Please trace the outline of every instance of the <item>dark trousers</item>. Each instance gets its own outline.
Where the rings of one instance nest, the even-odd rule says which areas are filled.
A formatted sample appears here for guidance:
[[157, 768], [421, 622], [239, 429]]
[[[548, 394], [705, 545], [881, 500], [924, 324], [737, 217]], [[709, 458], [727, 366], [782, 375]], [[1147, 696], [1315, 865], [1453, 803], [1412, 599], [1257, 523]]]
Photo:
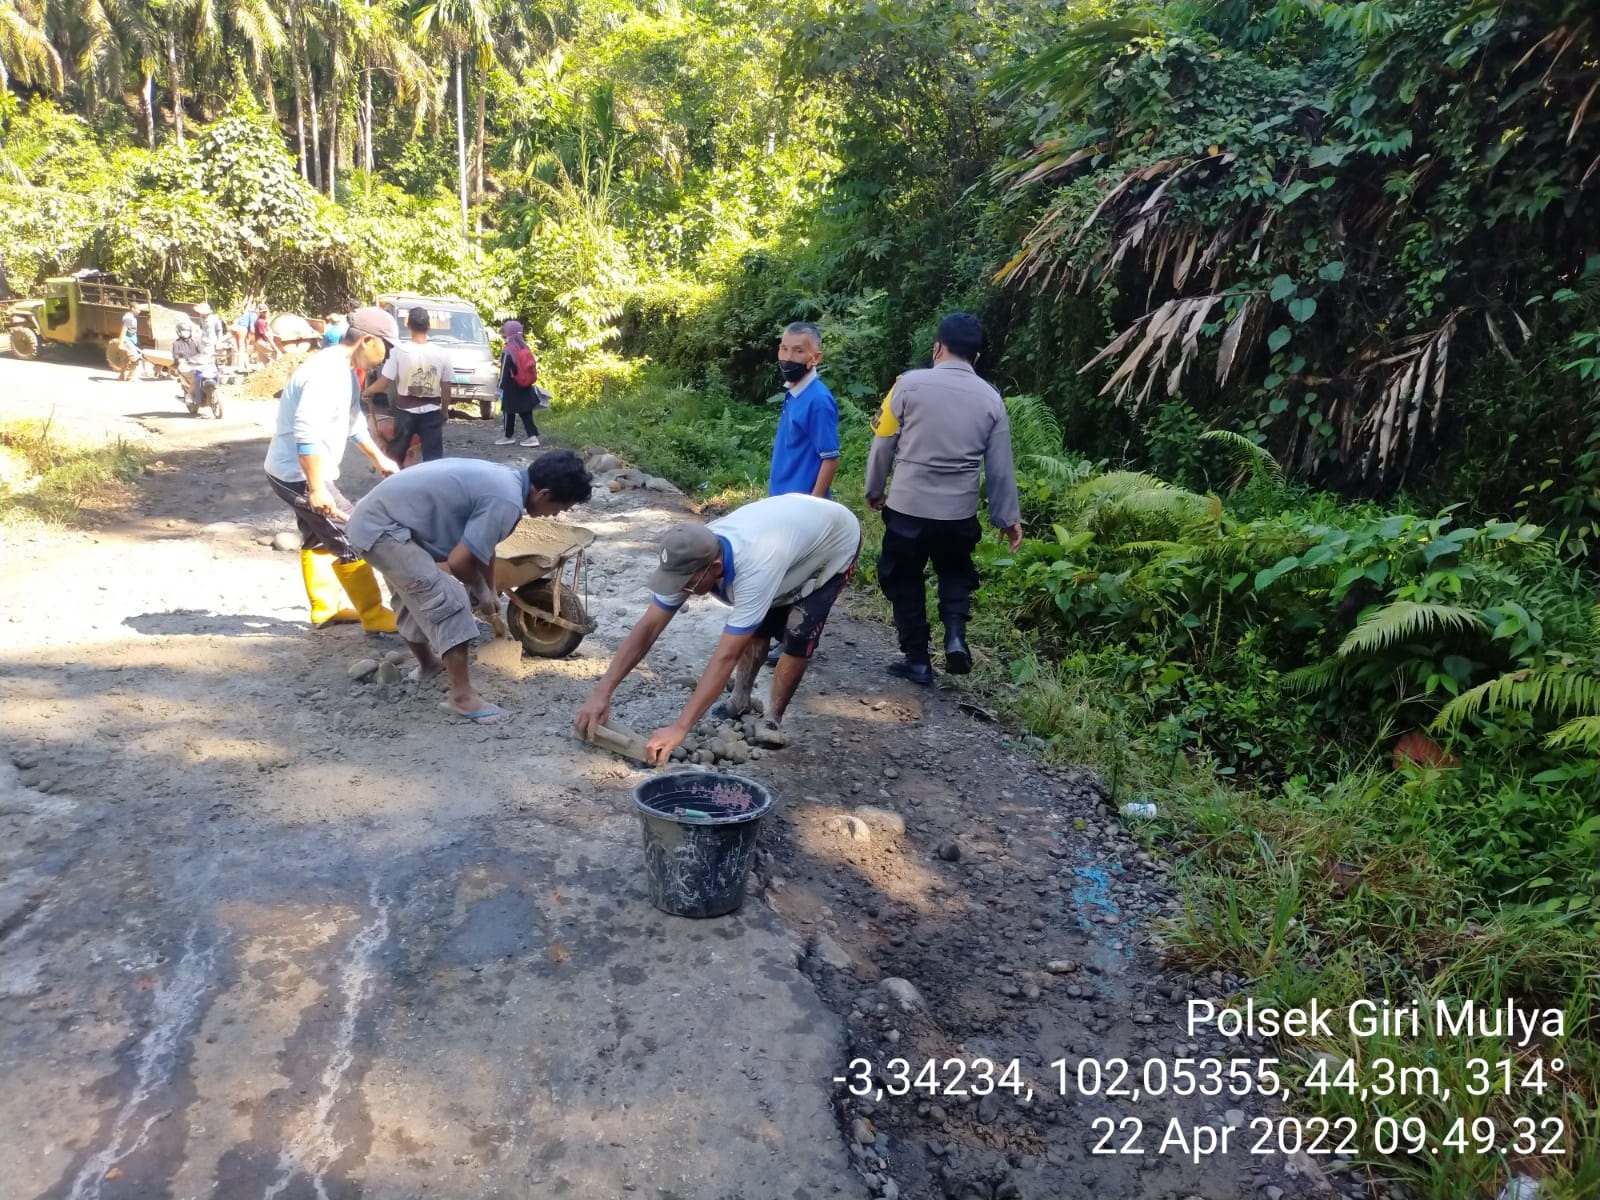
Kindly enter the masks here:
[[[328, 551], [344, 562], [355, 562], [361, 557], [349, 544], [346, 537], [344, 519], [330, 517], [312, 510], [307, 500], [308, 486], [304, 481], [292, 482], [282, 481], [268, 473], [269, 484], [276, 495], [289, 506], [295, 517], [303, 549], [318, 549]], [[326, 487], [336, 507], [347, 516], [354, 505], [330, 482]]]
[[520, 417], [526, 431], [526, 436], [538, 436], [539, 432], [535, 422], [532, 409], [512, 409], [508, 407], [504, 411], [504, 436], [513, 438], [517, 419]]
[[444, 457], [443, 437], [445, 415], [442, 409], [419, 413], [411, 412], [396, 406], [393, 410], [393, 436], [387, 448], [388, 456], [402, 464], [413, 434], [420, 438], [422, 461], [432, 461]]
[[976, 516], [960, 520], [937, 520], [905, 515], [885, 507], [883, 514], [885, 528], [878, 566], [879, 583], [891, 606], [902, 652], [913, 662], [929, 662], [930, 627], [926, 607], [925, 570], [931, 561], [937, 579], [938, 611], [946, 632], [964, 629], [970, 615], [972, 596], [981, 582], [971, 554], [981, 539], [981, 526]]

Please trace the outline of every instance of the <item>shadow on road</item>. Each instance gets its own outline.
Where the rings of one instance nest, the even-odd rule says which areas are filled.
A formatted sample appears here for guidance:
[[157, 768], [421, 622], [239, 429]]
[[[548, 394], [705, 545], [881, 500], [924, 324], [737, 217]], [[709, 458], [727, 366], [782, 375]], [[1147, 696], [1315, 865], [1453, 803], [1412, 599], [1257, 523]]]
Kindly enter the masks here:
[[290, 622], [274, 617], [246, 614], [227, 614], [201, 609], [178, 609], [164, 612], [147, 613], [125, 618], [123, 624], [140, 633], [151, 636], [295, 637], [304, 637], [308, 627], [305, 623]]

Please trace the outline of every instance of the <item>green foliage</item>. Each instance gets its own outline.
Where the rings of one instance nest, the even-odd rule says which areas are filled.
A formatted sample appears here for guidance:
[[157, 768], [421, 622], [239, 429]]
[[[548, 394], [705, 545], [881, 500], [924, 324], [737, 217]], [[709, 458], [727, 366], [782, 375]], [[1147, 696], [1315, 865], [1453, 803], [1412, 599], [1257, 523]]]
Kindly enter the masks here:
[[[1600, 526], [1600, 266], [1593, 246], [1600, 139], [1596, 29], [1581, 0], [1027, 2], [789, 0], [774, 7], [699, 0], [644, 6], [585, 0], [538, 12], [485, 0], [416, 5], [72, 5], [29, 1], [4, 28], [0, 57], [25, 103], [0, 87], [0, 255], [13, 288], [77, 266], [107, 266], [172, 298], [265, 296], [280, 307], [336, 308], [391, 287], [455, 293], [526, 324], [557, 397], [551, 434], [624, 453], [716, 508], [763, 493], [776, 408], [775, 342], [789, 320], [818, 322], [845, 443], [836, 495], [858, 509], [869, 416], [898, 373], [925, 360], [944, 312], [974, 311], [989, 332], [979, 368], [1007, 397], [1029, 538], [1014, 557], [986, 542], [979, 619], [1003, 662], [991, 686], [1057, 754], [1103, 768], [1121, 801], [1147, 793], [1164, 807], [1192, 901], [1169, 941], [1179, 958], [1254, 972], [1258, 990], [1288, 1001], [1450, 988], [1493, 1002], [1506, 987], [1549, 994], [1593, 1021], [1593, 953], [1572, 938], [1599, 922], [1600, 634], [1592, 615]], [[1496, 1162], [1405, 1168], [1427, 1195], [1491, 1194]], [[1442, 738], [1434, 766], [1393, 762], [1397, 736]], [[1362, 498], [1409, 492], [1385, 507], [1306, 490], [1307, 480]], [[1564, 1112], [1595, 1135], [1593, 1090]]]
[[358, 176], [339, 225], [355, 262], [355, 276], [370, 292], [408, 290], [427, 295], [453, 295], [475, 302], [486, 320], [508, 307], [506, 277], [513, 266], [504, 252], [478, 254], [460, 228], [454, 199], [436, 194], [411, 196], [387, 184], [370, 183]]
[[149, 457], [145, 449], [120, 438], [106, 445], [84, 446], [65, 443], [54, 433], [49, 422], [7, 420], [0, 424], [0, 521], [31, 520], [53, 525], [86, 525], [127, 501], [127, 485], [139, 478]]
[[[1431, 518], [1307, 505], [1260, 468], [1229, 501], [1188, 491], [1141, 472], [1104, 471], [1033, 453], [1023, 459], [1025, 520], [1051, 536], [1027, 542], [1015, 557], [989, 550], [990, 604], [1031, 628], [1040, 651], [1090, 670], [1078, 646], [1099, 646], [1096, 663], [1156, 728], [1163, 753], [1195, 754], [1221, 775], [1331, 781], [1355, 753], [1383, 754], [1396, 735], [1428, 727], [1453, 731], [1465, 762], [1458, 785], [1428, 784], [1462, 804], [1473, 787], [1511, 798], [1494, 830], [1476, 817], [1450, 822], [1449, 857], [1505, 890], [1545, 876], [1562, 882], [1564, 897], [1595, 895], [1592, 864], [1600, 849], [1600, 814], [1587, 799], [1588, 775], [1570, 773], [1600, 711], [1600, 636], [1592, 611], [1593, 580], [1566, 567], [1539, 528], [1514, 522], [1460, 525], [1450, 513]], [[1210, 439], [1253, 462], [1247, 441]]]
[[[1387, 487], [1417, 476], [1463, 438], [1460, 390], [1491, 356], [1512, 360], [1514, 402], [1537, 401], [1550, 421], [1572, 429], [1591, 392], [1567, 380], [1545, 391], [1541, 345], [1567, 342], [1581, 379], [1585, 329], [1594, 329], [1595, 299], [1572, 288], [1590, 244], [1579, 232], [1600, 223], [1590, 182], [1600, 161], [1600, 111], [1594, 110], [1596, 28], [1577, 0], [1545, 5], [1434, 0], [1400, 6], [1288, 2], [1264, 5], [1152, 5], [1120, 3], [1115, 20], [1078, 25], [1001, 77], [1018, 104], [1018, 152], [995, 179], [1044, 207], [1001, 276], [1049, 295], [1068, 285], [1108, 288], [1121, 332], [1106, 349], [1105, 393], [1137, 412], [1157, 393], [1182, 394], [1204, 423], [1220, 418], [1313, 474], [1352, 486]], [[1188, 472], [1164, 461], [1160, 468], [1188, 480]]]
[[65, 113], [49, 100], [35, 99], [24, 110], [13, 104], [0, 111], [0, 126], [10, 171], [0, 177], [0, 255], [11, 287], [19, 293], [31, 289], [39, 278], [84, 266], [103, 213], [91, 193], [102, 185], [111, 169], [84, 120]]
[[[1368, 1128], [1379, 1116], [1419, 1119], [1438, 1138], [1458, 1119], [1560, 1116], [1576, 1134], [1570, 1155], [1540, 1189], [1562, 1198], [1583, 1196], [1595, 1169], [1594, 1018], [1600, 1011], [1600, 965], [1591, 928], [1564, 924], [1539, 907], [1482, 908], [1476, 879], [1451, 856], [1451, 848], [1526, 826], [1514, 785], [1481, 797], [1442, 793], [1411, 778], [1353, 772], [1320, 789], [1294, 781], [1281, 789], [1240, 791], [1184, 779], [1185, 790], [1154, 793], [1172, 814], [1186, 905], [1164, 938], [1166, 955], [1195, 970], [1243, 968], [1254, 976], [1257, 1002], [1293, 1007], [1312, 997], [1334, 1009], [1364, 997], [1405, 995], [1431, 1011], [1436, 1000], [1550, 1005], [1564, 1010], [1568, 1033], [1561, 1046], [1566, 1070], [1540, 1091], [1476, 1094], [1468, 1086], [1467, 1059], [1502, 1057], [1504, 1042], [1441, 1036], [1426, 1024], [1417, 1036], [1356, 1039], [1342, 1033], [1300, 1041], [1284, 1062], [1286, 1081], [1315, 1110], [1329, 1117], [1352, 1117]], [[1352, 1060], [1360, 1071], [1382, 1057], [1436, 1066], [1452, 1101], [1307, 1088], [1303, 1083], [1319, 1051]], [[1402, 1158], [1383, 1164], [1386, 1176], [1403, 1181], [1409, 1195], [1439, 1198], [1496, 1194], [1506, 1179], [1502, 1161], [1451, 1155]]]

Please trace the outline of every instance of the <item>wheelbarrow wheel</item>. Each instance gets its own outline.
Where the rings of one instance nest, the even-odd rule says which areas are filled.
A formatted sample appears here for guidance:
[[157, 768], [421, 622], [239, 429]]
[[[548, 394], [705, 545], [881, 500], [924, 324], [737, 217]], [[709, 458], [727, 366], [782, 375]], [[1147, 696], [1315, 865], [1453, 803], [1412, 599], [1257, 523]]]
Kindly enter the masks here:
[[[537, 618], [514, 603], [508, 605], [507, 622], [511, 632], [531, 655], [548, 658], [562, 658], [572, 653], [582, 641], [584, 634]], [[532, 607], [549, 612], [551, 605], [551, 582], [546, 580], [526, 585], [516, 591], [516, 596]], [[562, 588], [559, 613], [562, 618], [580, 625], [585, 623], [585, 614], [581, 601], [570, 589]]]

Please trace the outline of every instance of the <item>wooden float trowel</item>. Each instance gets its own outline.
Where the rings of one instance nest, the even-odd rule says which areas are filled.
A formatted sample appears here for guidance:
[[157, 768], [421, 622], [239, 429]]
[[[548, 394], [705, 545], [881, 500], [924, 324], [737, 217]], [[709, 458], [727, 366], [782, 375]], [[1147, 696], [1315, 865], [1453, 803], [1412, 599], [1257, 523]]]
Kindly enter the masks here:
[[644, 765], [650, 765], [646, 758], [646, 740], [638, 734], [625, 728], [618, 728], [607, 723], [596, 727], [591, 744], [632, 759]]

